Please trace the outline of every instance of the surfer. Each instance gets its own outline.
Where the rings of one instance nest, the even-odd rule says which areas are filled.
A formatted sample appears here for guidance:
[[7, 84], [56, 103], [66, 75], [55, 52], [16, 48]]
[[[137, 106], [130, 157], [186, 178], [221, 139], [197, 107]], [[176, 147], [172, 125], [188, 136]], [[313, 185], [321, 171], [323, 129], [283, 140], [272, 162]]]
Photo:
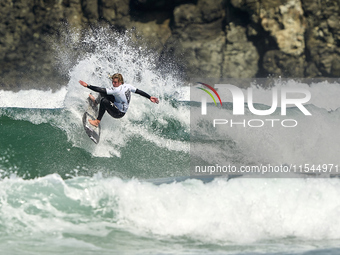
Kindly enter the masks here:
[[[151, 96], [145, 92], [136, 88], [129, 84], [124, 84], [124, 80], [122, 74], [117, 73], [109, 77], [112, 79], [112, 83], [113, 87], [108, 89], [90, 85], [85, 82], [80, 80], [79, 83], [83, 86], [88, 88], [96, 92], [100, 93], [101, 96], [98, 116], [96, 120], [89, 120], [90, 124], [97, 127], [99, 124], [106, 110], [113, 118], [122, 118], [128, 110], [129, 105], [131, 96], [131, 92], [141, 95], [147, 98], [152, 102], [158, 104], [159, 102], [158, 98]], [[90, 98], [93, 102], [98, 104], [94, 96], [90, 95]]]

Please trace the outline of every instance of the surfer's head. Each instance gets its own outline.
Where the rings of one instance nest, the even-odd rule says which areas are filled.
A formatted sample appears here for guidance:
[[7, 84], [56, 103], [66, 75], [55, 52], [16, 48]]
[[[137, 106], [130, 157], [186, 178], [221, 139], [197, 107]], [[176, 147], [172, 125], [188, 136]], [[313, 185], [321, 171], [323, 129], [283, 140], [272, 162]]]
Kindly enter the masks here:
[[116, 87], [120, 86], [120, 85], [124, 84], [124, 80], [122, 75], [119, 73], [117, 73], [111, 76], [113, 86]]

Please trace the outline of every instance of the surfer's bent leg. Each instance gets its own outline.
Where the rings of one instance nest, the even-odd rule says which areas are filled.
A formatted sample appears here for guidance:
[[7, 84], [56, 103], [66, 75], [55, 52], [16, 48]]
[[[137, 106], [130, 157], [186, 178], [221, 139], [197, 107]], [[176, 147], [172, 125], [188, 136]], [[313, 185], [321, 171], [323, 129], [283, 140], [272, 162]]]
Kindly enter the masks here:
[[126, 114], [124, 113], [119, 111], [119, 109], [115, 106], [113, 102], [108, 99], [107, 97], [103, 97], [100, 102], [99, 114], [98, 115], [97, 120], [101, 120], [106, 110], [112, 117], [117, 118], [121, 118]]

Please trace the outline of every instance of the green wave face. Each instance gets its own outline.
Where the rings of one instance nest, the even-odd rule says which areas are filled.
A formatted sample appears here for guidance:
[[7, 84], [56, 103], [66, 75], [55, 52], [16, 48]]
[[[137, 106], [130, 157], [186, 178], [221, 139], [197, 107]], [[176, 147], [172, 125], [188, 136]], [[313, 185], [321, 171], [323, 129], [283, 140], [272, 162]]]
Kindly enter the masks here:
[[[0, 167], [2, 178], [14, 174], [29, 179], [56, 173], [65, 178], [78, 175], [91, 176], [99, 172], [108, 176], [118, 176], [124, 178], [153, 178], [157, 177], [187, 174], [189, 161], [189, 152], [170, 150], [163, 146], [159, 146], [145, 139], [138, 134], [130, 136], [126, 142], [119, 148], [119, 155], [111, 155], [106, 157], [96, 156], [94, 152], [100, 148], [101, 144], [96, 145], [87, 137], [80, 122], [78, 127], [66, 130], [54, 121], [48, 120], [43, 123], [35, 124], [30, 121], [20, 119], [22, 114], [51, 115], [59, 121], [67, 118], [68, 113], [60, 110], [49, 111], [37, 110], [38, 111], [14, 109], [9, 114], [0, 116]], [[176, 120], [170, 120], [167, 129], [159, 129], [159, 136], [173, 142], [185, 142], [189, 138]], [[110, 131], [104, 129], [102, 143], [105, 144], [105, 136], [110, 137]]]

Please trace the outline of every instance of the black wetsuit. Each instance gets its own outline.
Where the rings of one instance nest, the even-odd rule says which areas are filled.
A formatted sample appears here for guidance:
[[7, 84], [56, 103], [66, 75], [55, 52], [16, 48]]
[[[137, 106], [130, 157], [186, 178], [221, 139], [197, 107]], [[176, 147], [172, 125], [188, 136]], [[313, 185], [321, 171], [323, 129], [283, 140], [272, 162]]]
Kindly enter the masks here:
[[[128, 108], [128, 107], [130, 100], [130, 94], [131, 90], [129, 88], [122, 92], [118, 92], [116, 96], [121, 100], [117, 104], [117, 101], [114, 95], [114, 92], [115, 88], [111, 89], [108, 89], [90, 85], [88, 85], [87, 88], [99, 93], [101, 97], [97, 98], [96, 103], [100, 103], [99, 113], [97, 119], [101, 120], [106, 110], [112, 117], [117, 118], [122, 118], [125, 114]], [[143, 96], [149, 99], [152, 97], [143, 91], [138, 89], [136, 89], [130, 85], [125, 85], [131, 87], [133, 92]], [[110, 93], [112, 94], [108, 94], [108, 90]], [[121, 109], [117, 108], [120, 106]]]

